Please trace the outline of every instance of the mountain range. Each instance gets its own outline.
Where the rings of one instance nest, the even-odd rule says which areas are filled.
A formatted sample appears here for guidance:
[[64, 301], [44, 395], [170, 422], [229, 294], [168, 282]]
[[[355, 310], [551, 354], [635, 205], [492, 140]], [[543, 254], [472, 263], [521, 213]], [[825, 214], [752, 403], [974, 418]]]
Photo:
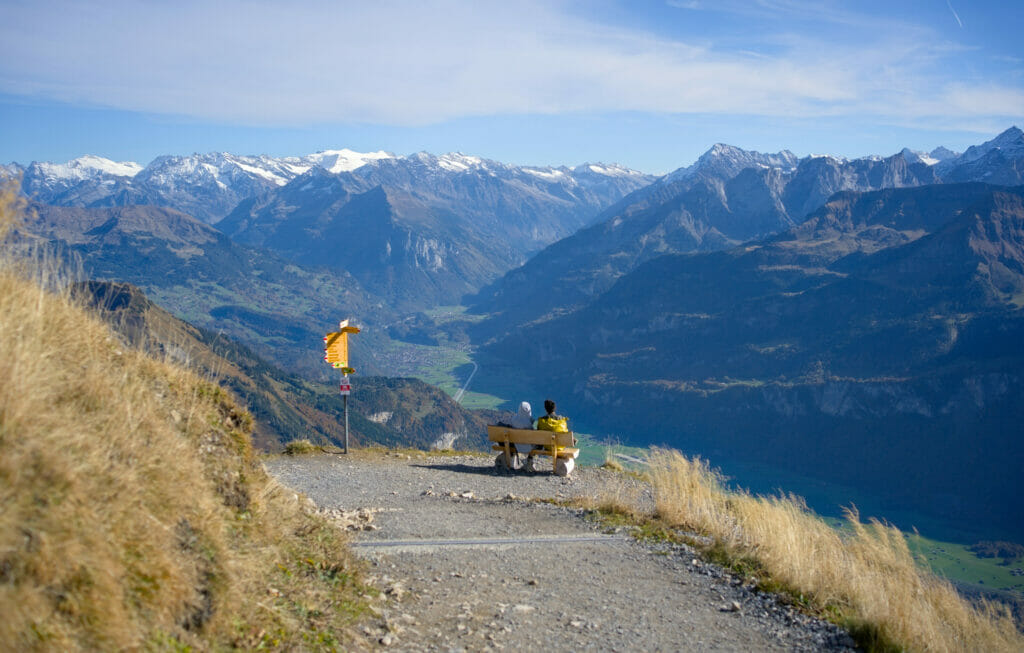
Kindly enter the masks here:
[[143, 205], [172, 208], [216, 226], [239, 243], [271, 249], [296, 263], [325, 266], [354, 274], [360, 282], [389, 305], [405, 310], [417, 310], [438, 304], [452, 304], [519, 264], [538, 249], [579, 229], [603, 209], [656, 178], [617, 165], [585, 164], [573, 168], [515, 166], [462, 154], [397, 156], [384, 152], [362, 153], [339, 149], [301, 157], [238, 156], [224, 153], [186, 156], [161, 156], [146, 166], [87, 155], [64, 164], [38, 163], [6, 166], [6, 175], [21, 175], [23, 191], [40, 204], [90, 208]]
[[715, 145], [692, 165], [680, 169], [635, 192], [608, 209], [591, 226], [553, 244], [468, 300], [474, 312], [501, 315], [483, 326], [478, 338], [490, 337], [550, 314], [558, 314], [585, 304], [612, 286], [616, 279], [645, 262], [665, 254], [728, 249], [741, 243], [777, 233], [798, 224], [836, 192], [912, 187], [949, 182], [977, 181], [1009, 185], [1024, 183], [1024, 132], [1014, 126], [991, 140], [958, 155], [940, 147], [928, 155], [907, 150], [888, 157], [870, 157], [852, 160], [830, 156], [810, 156], [799, 159], [787, 150], [773, 155], [752, 152], [726, 145]]
[[244, 198], [281, 185], [314, 168], [321, 168], [333, 172], [352, 170], [370, 161], [393, 156], [385, 152], [361, 153], [344, 149], [322, 152], [301, 157], [240, 156], [227, 153], [194, 154], [189, 156], [162, 155], [145, 166], [132, 162], [117, 162], [94, 155], [86, 155], [65, 163], [33, 162], [26, 166], [15, 163], [5, 166], [7, 175], [21, 175], [23, 191], [38, 202], [61, 206], [100, 207], [146, 205], [174, 208], [208, 223], [214, 223], [225, 215]]
[[346, 184], [365, 190], [379, 184], [404, 186], [424, 181], [445, 186], [451, 178], [465, 175], [515, 180], [540, 194], [549, 193], [554, 196], [575, 196], [600, 202], [604, 196], [618, 198], [656, 178], [615, 164], [583, 164], [574, 168], [542, 166], [515, 166], [459, 153], [436, 156], [423, 152], [405, 157], [382, 151], [365, 153], [344, 149], [323, 151], [299, 157], [244, 156], [220, 152], [183, 156], [161, 155], [144, 167], [136, 162], [118, 162], [88, 154], [65, 163], [36, 162], [26, 165], [14, 163], [3, 166], [5, 176], [22, 175], [22, 191], [40, 203], [64, 206], [97, 207], [148, 205], [174, 208], [213, 225], [235, 208], [241, 200], [281, 187], [307, 173], [352, 174]]
[[464, 155], [434, 156], [422, 153], [408, 157], [379, 160], [351, 171], [334, 174], [317, 168], [279, 188], [244, 201], [216, 226], [240, 243], [270, 248], [291, 260], [344, 269], [391, 305], [411, 310], [427, 304], [458, 304], [464, 294], [477, 291], [484, 282], [492, 281], [542, 247], [577, 230], [606, 207], [654, 179], [618, 166], [587, 164], [573, 168], [524, 168]]

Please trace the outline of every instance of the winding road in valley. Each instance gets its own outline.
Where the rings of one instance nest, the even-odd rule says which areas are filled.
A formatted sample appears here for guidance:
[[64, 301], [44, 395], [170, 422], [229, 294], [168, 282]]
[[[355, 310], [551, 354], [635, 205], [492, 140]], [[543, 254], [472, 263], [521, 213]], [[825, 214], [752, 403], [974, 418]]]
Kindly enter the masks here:
[[476, 362], [470, 361], [473, 366], [473, 370], [461, 388], [456, 393], [453, 398], [455, 402], [460, 403], [474, 376], [479, 368], [478, 364]]

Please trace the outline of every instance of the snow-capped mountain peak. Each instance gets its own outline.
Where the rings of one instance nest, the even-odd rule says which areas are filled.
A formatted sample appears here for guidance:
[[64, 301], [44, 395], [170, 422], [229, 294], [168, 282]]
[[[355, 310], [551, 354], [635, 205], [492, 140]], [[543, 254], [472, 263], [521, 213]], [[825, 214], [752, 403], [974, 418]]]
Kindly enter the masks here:
[[10, 164], [0, 164], [0, 180], [4, 180], [14, 178], [24, 173], [24, 168], [15, 162]]
[[810, 159], [826, 159], [835, 161], [839, 163], [846, 163], [849, 161], [846, 157], [840, 156], [824, 153], [811, 153], [805, 158]]
[[716, 143], [691, 166], [678, 169], [664, 178], [665, 182], [671, 182], [691, 176], [699, 172], [704, 172], [728, 178], [733, 177], [745, 168], [762, 167], [786, 170], [793, 170], [799, 162], [798, 157], [787, 149], [776, 153], [763, 153], [755, 151], [749, 151], [723, 143]]
[[566, 178], [566, 172], [563, 168], [541, 167], [524, 167], [520, 169], [525, 173], [534, 177], [548, 181], [559, 181]]
[[302, 172], [314, 165], [335, 174], [353, 171], [371, 162], [387, 159], [401, 158], [393, 154], [382, 150], [375, 152], [363, 153], [344, 148], [339, 150], [327, 150], [308, 155], [299, 160], [309, 165]]
[[904, 148], [900, 153], [908, 163], [922, 163], [931, 166], [940, 162], [940, 159], [931, 156], [927, 153]]
[[572, 169], [574, 174], [584, 174], [589, 173], [609, 177], [641, 177], [645, 174], [615, 163], [607, 164], [600, 162], [595, 163], [584, 163]]
[[82, 180], [101, 175], [108, 175], [120, 177], [133, 177], [143, 170], [143, 166], [134, 162], [117, 162], [101, 157], [93, 155], [84, 155], [62, 164], [58, 164], [45, 162], [33, 164], [47, 177], [55, 179]]
[[454, 172], [462, 172], [472, 168], [481, 167], [484, 161], [479, 157], [464, 154], [460, 152], [451, 152], [436, 158], [436, 164], [446, 170]]
[[900, 153], [909, 163], [921, 162], [927, 165], [932, 166], [957, 158], [961, 154], [940, 146], [927, 153], [904, 148]]
[[224, 184], [235, 186], [239, 184], [248, 185], [254, 182], [282, 186], [298, 175], [307, 171], [316, 164], [294, 157], [276, 158], [265, 155], [251, 156], [241, 156], [223, 152], [212, 152], [205, 154], [194, 154], [187, 156], [166, 155], [158, 157], [145, 168], [139, 179], [159, 183], [189, 183], [193, 181], [204, 180], [217, 185]]

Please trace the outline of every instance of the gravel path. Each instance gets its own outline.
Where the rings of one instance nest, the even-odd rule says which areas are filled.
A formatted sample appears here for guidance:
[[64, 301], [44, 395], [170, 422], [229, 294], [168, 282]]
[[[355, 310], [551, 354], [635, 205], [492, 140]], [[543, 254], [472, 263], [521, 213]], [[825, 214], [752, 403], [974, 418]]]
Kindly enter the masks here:
[[577, 510], [536, 500], [610, 494], [649, 503], [650, 489], [634, 478], [597, 468], [580, 468], [568, 479], [551, 475], [497, 472], [491, 458], [439, 456], [407, 457], [350, 454], [271, 458], [265, 462], [267, 469], [285, 485], [306, 494], [325, 512], [363, 510], [362, 519], [372, 514], [372, 529], [354, 534], [355, 551], [370, 561], [372, 579], [390, 600], [381, 602], [380, 617], [363, 628], [370, 641], [405, 651], [473, 651], [484, 650], [705, 651], [848, 650], [853, 644], [845, 631], [798, 613], [767, 595], [755, 592], [715, 566], [701, 562], [689, 546], [643, 544], [622, 533], [607, 533]]

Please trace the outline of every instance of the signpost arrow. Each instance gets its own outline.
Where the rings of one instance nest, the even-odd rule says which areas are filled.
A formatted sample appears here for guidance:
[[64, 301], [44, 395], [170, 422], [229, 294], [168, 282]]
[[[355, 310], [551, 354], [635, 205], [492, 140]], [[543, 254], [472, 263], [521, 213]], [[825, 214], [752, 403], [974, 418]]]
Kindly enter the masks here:
[[355, 373], [355, 369], [349, 366], [348, 335], [360, 332], [360, 328], [350, 324], [350, 318], [339, 322], [339, 331], [329, 333], [324, 336], [324, 360], [334, 368], [340, 370], [343, 376], [339, 387], [340, 393], [343, 397], [345, 429], [345, 440], [344, 453], [348, 454], [349, 436], [348, 411], [348, 397], [351, 392], [351, 386], [349, 375]]

